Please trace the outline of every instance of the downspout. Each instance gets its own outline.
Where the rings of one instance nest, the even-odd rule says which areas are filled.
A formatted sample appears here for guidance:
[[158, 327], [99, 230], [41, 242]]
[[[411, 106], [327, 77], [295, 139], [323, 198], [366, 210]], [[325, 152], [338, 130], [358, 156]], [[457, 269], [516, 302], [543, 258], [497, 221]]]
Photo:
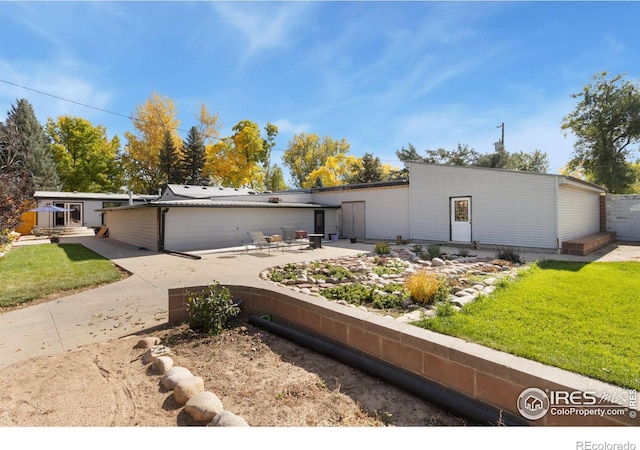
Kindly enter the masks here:
[[159, 220], [158, 223], [159, 227], [158, 240], [158, 246], [159, 252], [161, 252], [169, 254], [198, 260], [201, 259], [201, 256], [182, 252], [165, 249], [164, 245], [165, 245], [166, 219], [166, 215], [170, 208], [158, 208], [158, 216]]
[[265, 318], [252, 315], [248, 318], [249, 323], [260, 327], [274, 334], [289, 340], [295, 343], [318, 352], [398, 387], [412, 394], [452, 412], [457, 415], [466, 417], [479, 425], [492, 425], [523, 426], [528, 424], [524, 419], [505, 411], [486, 404], [470, 397], [438, 384], [417, 376], [407, 371], [330, 342], [274, 322]]
[[157, 207], [158, 227], [158, 251], [163, 252], [165, 251], [164, 247], [165, 241], [165, 223], [166, 219], [165, 216], [169, 209], [170, 208], [165, 208]]

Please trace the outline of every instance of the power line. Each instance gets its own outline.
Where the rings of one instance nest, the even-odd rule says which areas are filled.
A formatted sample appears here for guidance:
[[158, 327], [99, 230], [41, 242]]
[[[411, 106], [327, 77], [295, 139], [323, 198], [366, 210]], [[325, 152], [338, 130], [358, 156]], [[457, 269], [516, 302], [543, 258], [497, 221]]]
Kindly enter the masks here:
[[[129, 115], [116, 112], [97, 107], [59, 96], [39, 90], [25, 86], [5, 80], [0, 79], [0, 82], [34, 92], [43, 95], [77, 105], [88, 108], [103, 112], [132, 120], [141, 120]], [[172, 128], [178, 131], [187, 133], [189, 131], [178, 128]]]

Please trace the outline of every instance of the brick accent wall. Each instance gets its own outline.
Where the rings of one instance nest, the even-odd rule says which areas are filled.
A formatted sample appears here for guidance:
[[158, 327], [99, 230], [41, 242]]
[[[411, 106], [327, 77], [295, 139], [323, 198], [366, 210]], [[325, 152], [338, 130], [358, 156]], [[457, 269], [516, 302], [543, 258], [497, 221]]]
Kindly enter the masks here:
[[[477, 400], [520, 417], [517, 407], [517, 399], [524, 389], [533, 387], [552, 390], [589, 391], [615, 398], [622, 392], [627, 397], [629, 392], [601, 382], [452, 337], [439, 334], [381, 316], [275, 286], [271, 289], [228, 285], [235, 299], [242, 299], [241, 317], [247, 318], [251, 315], [270, 315], [275, 322], [322, 338], [406, 370], [418, 376], [467, 395]], [[634, 420], [627, 415], [620, 417], [582, 417], [574, 415], [560, 416], [547, 413], [542, 419], [528, 422], [532, 425], [554, 425], [571, 426], [638, 425], [638, 419]], [[204, 286], [169, 289], [169, 324], [178, 324], [187, 320], [184, 305], [189, 292], [201, 291]]]

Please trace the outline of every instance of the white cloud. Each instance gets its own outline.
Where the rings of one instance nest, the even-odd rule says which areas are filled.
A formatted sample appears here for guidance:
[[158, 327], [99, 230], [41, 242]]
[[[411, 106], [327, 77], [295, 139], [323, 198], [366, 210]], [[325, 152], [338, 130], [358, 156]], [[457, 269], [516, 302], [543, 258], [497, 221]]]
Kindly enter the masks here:
[[216, 2], [212, 6], [224, 21], [240, 32], [247, 42], [246, 48], [240, 58], [243, 62], [261, 52], [276, 49], [288, 45], [291, 40], [291, 35], [297, 27], [301, 26], [303, 13], [308, 9], [309, 5], [304, 2], [282, 3], [276, 8], [273, 3], [268, 2], [266, 9], [259, 3], [247, 3], [242, 2], [220, 3]]
[[272, 123], [277, 126], [279, 130], [279, 134], [291, 134], [291, 135], [309, 132], [310, 126], [308, 123], [294, 123], [287, 119], [280, 119]]

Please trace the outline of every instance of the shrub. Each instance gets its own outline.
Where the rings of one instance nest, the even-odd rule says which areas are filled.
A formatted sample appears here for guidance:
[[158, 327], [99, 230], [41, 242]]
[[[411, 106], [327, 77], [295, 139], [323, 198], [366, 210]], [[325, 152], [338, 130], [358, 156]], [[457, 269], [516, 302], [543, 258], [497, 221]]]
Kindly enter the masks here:
[[379, 276], [386, 275], [400, 274], [404, 272], [407, 268], [406, 263], [399, 259], [388, 259], [384, 261], [379, 261], [379, 265], [373, 267], [372, 271]]
[[417, 244], [412, 247], [412, 252], [416, 254], [417, 255], [421, 254], [423, 252], [423, 248], [422, 245]]
[[512, 263], [520, 263], [524, 262], [523, 258], [520, 255], [519, 250], [511, 248], [499, 247], [497, 251], [496, 251], [494, 255], [496, 259], [508, 261]]
[[469, 256], [470, 252], [468, 248], [462, 248], [458, 250], [458, 255], [462, 257], [466, 257]]
[[376, 242], [374, 245], [374, 253], [378, 254], [379, 255], [386, 255], [391, 253], [391, 247], [389, 243], [384, 241], [379, 241], [381, 242]]
[[418, 303], [425, 304], [429, 304], [449, 299], [448, 298], [450, 288], [447, 279], [437, 274], [424, 271], [420, 271], [408, 277], [405, 281], [405, 286], [410, 293], [412, 298]]
[[295, 279], [299, 278], [303, 274], [303, 270], [295, 264], [291, 263], [286, 263], [283, 267], [275, 268], [269, 275], [270, 280], [276, 282], [280, 282], [286, 279]]
[[237, 316], [240, 312], [239, 307], [235, 305], [230, 292], [226, 287], [222, 286], [216, 281], [207, 288], [198, 293], [191, 294], [187, 301], [188, 321], [190, 328], [197, 332], [207, 333], [211, 335], [216, 335], [221, 333], [227, 325], [228, 321]]
[[339, 265], [327, 264], [325, 268], [328, 276], [339, 279], [345, 279], [343, 278], [349, 279], [353, 274], [347, 269]]
[[365, 302], [370, 302], [372, 294], [372, 289], [359, 283], [342, 285], [326, 289], [321, 292], [323, 296], [331, 300], [343, 300], [350, 304], [359, 305]]
[[439, 245], [429, 245], [427, 249], [428, 259], [438, 258], [442, 258], [443, 254]]

